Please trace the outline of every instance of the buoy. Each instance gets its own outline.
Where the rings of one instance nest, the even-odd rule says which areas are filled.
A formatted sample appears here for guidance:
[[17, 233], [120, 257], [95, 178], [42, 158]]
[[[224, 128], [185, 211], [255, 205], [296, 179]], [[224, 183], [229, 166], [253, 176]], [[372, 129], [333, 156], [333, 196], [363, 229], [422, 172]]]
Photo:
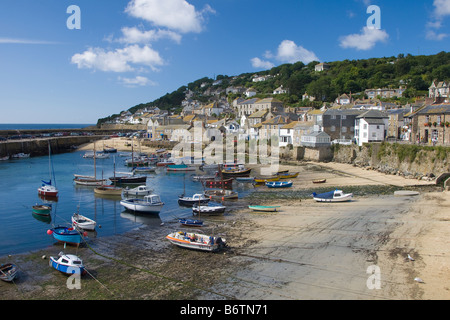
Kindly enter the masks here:
[[48, 231], [47, 229], [47, 234], [50, 235], [52, 235], [53, 231], [49, 229]]
[[87, 237], [88, 235], [89, 234], [85, 231], [83, 234], [84, 237]]

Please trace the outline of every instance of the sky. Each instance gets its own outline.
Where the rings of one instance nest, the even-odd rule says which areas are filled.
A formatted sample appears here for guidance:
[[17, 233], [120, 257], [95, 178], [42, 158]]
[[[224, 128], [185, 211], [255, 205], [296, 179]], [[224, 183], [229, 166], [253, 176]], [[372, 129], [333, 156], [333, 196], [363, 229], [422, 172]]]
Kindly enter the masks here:
[[234, 76], [243, 73], [263, 71], [285, 63], [320, 61], [326, 62], [396, 56], [400, 54], [425, 55], [435, 54], [450, 49], [450, 0], [401, 0], [395, 1], [345, 0], [323, 1], [281, 0], [275, 1], [257, 0], [0, 0], [0, 123], [96, 123], [98, 119], [126, 110], [138, 104], [150, 102], [187, 84], [204, 77], [214, 78], [218, 75]]

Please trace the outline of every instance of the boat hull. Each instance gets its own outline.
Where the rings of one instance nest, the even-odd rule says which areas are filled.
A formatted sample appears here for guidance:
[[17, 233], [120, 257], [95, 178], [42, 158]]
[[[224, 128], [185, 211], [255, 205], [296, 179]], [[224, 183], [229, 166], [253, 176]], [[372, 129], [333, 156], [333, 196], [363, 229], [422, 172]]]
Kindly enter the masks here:
[[202, 220], [186, 219], [179, 219], [179, 221], [182, 225], [186, 226], [199, 227], [203, 226], [203, 222]]
[[173, 244], [180, 247], [190, 249], [202, 251], [213, 252], [217, 251], [222, 248], [225, 244], [221, 238], [215, 237], [209, 237], [205, 235], [195, 234], [196, 241], [194, 241], [189, 237], [194, 234], [188, 234], [181, 232], [173, 233], [166, 236], [166, 239], [170, 241]]
[[195, 206], [192, 208], [194, 216], [195, 215], [220, 215], [224, 213], [226, 209], [226, 207], [224, 206]]
[[117, 196], [121, 196], [123, 188], [120, 188], [108, 186], [102, 186], [94, 189], [94, 193], [96, 194], [103, 195]]
[[144, 201], [140, 199], [127, 199], [129, 200], [124, 200], [120, 201], [120, 204], [126, 208], [128, 210], [136, 212], [146, 213], [153, 214], [157, 214], [162, 210], [163, 206], [163, 204], [149, 204]]
[[266, 182], [266, 186], [269, 188], [287, 188], [292, 187], [293, 183], [294, 182]]
[[178, 200], [178, 204], [181, 206], [190, 207], [194, 206], [196, 204], [204, 204], [208, 203], [211, 199], [208, 198], [198, 199], [179, 198]]
[[0, 266], [0, 280], [7, 282], [12, 282], [16, 277], [18, 273], [18, 268], [13, 264], [9, 263]]
[[86, 270], [84, 266], [79, 267], [67, 265], [60, 263], [58, 263], [56, 259], [54, 257], [50, 257], [49, 264], [51, 267], [58, 271], [67, 275], [71, 275], [76, 274], [82, 275], [86, 274]]
[[222, 174], [224, 178], [245, 177], [248, 177], [250, 174], [252, 170], [253, 169], [247, 169], [245, 170], [222, 170]]
[[249, 210], [250, 209], [254, 211], [265, 212], [277, 212], [278, 208], [280, 208], [280, 206], [249, 206]]
[[82, 240], [80, 233], [72, 228], [62, 227], [58, 227], [51, 229], [54, 239], [60, 242], [74, 245], [78, 245], [81, 244]]
[[50, 213], [52, 208], [51, 206], [41, 205], [36, 205], [38, 206], [33, 206], [33, 210], [32, 208], [33, 213], [37, 215], [46, 216], [50, 215]]

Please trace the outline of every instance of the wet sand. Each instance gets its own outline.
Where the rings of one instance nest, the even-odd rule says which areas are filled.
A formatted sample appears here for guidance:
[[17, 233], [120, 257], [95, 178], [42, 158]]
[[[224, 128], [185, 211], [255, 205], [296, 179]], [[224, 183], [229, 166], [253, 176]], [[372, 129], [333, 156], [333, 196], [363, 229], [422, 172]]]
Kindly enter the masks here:
[[[136, 300], [182, 300], [186, 299], [217, 300], [241, 299], [250, 300], [400, 300], [450, 299], [450, 248], [449, 244], [450, 234], [450, 194], [428, 186], [428, 182], [387, 175], [354, 167], [350, 165], [309, 163], [304, 163], [298, 166], [283, 166], [279, 169], [302, 172], [294, 181], [294, 190], [311, 189], [313, 179], [327, 178], [327, 182], [320, 187], [353, 186], [389, 186], [406, 187], [417, 186], [420, 196], [396, 197], [392, 194], [356, 196], [352, 202], [332, 204], [314, 202], [311, 198], [282, 200], [271, 197], [270, 205], [282, 205], [281, 211], [276, 213], [254, 213], [244, 207], [251, 202], [265, 203], [259, 198], [242, 199], [241, 209], [230, 212], [223, 217], [204, 218], [208, 225], [202, 232], [219, 234], [227, 239], [229, 246], [224, 252], [212, 254], [173, 247], [164, 237], [170, 232], [181, 229], [177, 222], [167, 222], [157, 228], [144, 227], [120, 236], [92, 239], [86, 247], [65, 249], [71, 253], [76, 253], [83, 258], [90, 273], [82, 279], [82, 290], [67, 290], [65, 277], [48, 266], [48, 257], [62, 251], [62, 245], [54, 245], [41, 251], [8, 258], [20, 266], [21, 274], [15, 284], [0, 283], [0, 299], [27, 299]], [[380, 274], [368, 273], [375, 265]], [[380, 279], [379, 288], [373, 279]], [[415, 261], [407, 259], [409, 253]], [[415, 281], [418, 276], [424, 283]], [[268, 192], [264, 186], [260, 192]]]

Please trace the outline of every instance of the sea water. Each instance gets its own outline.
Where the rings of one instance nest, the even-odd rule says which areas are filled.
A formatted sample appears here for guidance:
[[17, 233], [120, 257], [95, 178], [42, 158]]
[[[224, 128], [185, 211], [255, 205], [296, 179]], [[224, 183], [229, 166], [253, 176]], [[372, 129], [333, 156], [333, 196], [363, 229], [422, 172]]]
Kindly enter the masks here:
[[[200, 171], [176, 172], [172, 173], [163, 168], [157, 168], [157, 173], [148, 173], [147, 184], [155, 193], [160, 195], [161, 199], [165, 204], [159, 215], [136, 214], [127, 211], [120, 204], [121, 198], [102, 197], [94, 194], [93, 187], [78, 186], [73, 183], [74, 174], [89, 175], [94, 175], [94, 159], [83, 158], [84, 151], [52, 155], [51, 159], [55, 178], [53, 181], [59, 190], [58, 201], [52, 203], [51, 221], [40, 221], [32, 212], [32, 206], [46, 202], [38, 196], [38, 188], [42, 185], [41, 180], [50, 180], [49, 167], [49, 156], [44, 156], [18, 160], [0, 161], [0, 186], [1, 190], [0, 209], [0, 257], [11, 254], [18, 254], [41, 249], [53, 244], [55, 240], [46, 231], [54, 226], [71, 224], [71, 216], [77, 212], [97, 221], [97, 227], [95, 233], [89, 233], [90, 239], [121, 234], [144, 225], [149, 225], [156, 228], [163, 223], [174, 223], [174, 229], [180, 227], [176, 223], [178, 218], [192, 217], [192, 209], [179, 206], [177, 201], [179, 196], [185, 192], [187, 196], [203, 192], [202, 184], [191, 179], [192, 174], [204, 174]], [[115, 154], [111, 154], [109, 159], [96, 159], [96, 172], [97, 178], [114, 176], [114, 160], [116, 163], [116, 172], [122, 172], [131, 171], [124, 164], [124, 157], [119, 157]], [[234, 190], [238, 191], [240, 198], [254, 190], [252, 184], [236, 184]]]

